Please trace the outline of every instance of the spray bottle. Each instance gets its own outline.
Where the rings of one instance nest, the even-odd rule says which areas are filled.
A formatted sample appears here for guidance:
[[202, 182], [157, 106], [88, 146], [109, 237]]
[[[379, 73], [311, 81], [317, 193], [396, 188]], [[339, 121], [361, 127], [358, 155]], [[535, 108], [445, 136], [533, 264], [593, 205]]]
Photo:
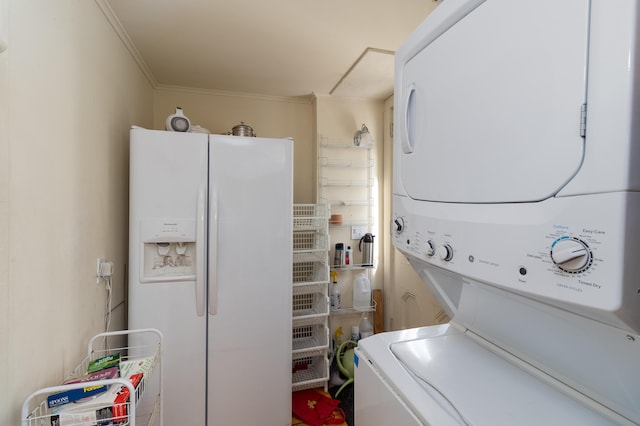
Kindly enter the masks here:
[[341, 297], [340, 290], [338, 285], [337, 276], [337, 271], [331, 271], [330, 273], [332, 277], [332, 282], [333, 282], [331, 291], [330, 296], [330, 305], [332, 310], [336, 310], [341, 308]]

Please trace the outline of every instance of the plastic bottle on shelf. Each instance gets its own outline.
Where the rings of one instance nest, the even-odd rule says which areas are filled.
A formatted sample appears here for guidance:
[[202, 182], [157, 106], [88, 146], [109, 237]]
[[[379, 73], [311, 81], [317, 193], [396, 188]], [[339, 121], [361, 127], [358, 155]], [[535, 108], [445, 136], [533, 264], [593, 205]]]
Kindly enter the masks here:
[[371, 285], [368, 277], [366, 272], [363, 272], [356, 277], [353, 283], [353, 308], [360, 311], [369, 310], [371, 306]]
[[368, 318], [368, 313], [364, 312], [362, 316], [362, 318], [359, 324], [359, 328], [360, 338], [363, 339], [370, 336], [374, 334], [373, 327], [371, 323]]
[[338, 268], [342, 266], [343, 265], [344, 257], [344, 244], [342, 243], [336, 243], [335, 245], [334, 262], [334, 267]]
[[353, 325], [351, 329], [351, 340], [357, 342], [360, 338], [359, 326], [357, 325]]
[[347, 246], [347, 247], [344, 253], [345, 253], [345, 259], [344, 266], [351, 266], [352, 264], [352, 251], [351, 246]]
[[330, 295], [330, 305], [332, 310], [341, 309], [341, 295], [337, 280], [337, 271], [331, 271], [332, 280], [333, 282]]

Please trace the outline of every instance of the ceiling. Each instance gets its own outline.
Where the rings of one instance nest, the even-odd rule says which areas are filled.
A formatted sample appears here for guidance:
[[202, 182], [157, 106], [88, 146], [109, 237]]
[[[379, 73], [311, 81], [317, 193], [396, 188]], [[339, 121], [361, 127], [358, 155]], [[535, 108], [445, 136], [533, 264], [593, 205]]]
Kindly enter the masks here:
[[311, 94], [384, 99], [393, 93], [393, 54], [413, 30], [436, 6], [436, 0], [119, 0], [96, 0], [99, 4], [152, 83], [156, 87], [183, 87], [212, 91], [235, 92], [273, 96], [294, 97], [307, 96]]

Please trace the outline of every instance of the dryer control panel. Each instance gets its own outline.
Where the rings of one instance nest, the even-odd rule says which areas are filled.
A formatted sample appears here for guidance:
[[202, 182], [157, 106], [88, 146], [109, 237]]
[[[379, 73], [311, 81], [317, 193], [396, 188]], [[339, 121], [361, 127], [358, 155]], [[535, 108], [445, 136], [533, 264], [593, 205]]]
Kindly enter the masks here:
[[[640, 275], [639, 262], [625, 262], [624, 254], [640, 248], [637, 243], [622, 232], [632, 219], [622, 224], [616, 205], [621, 207], [629, 204], [624, 198], [640, 196], [619, 193], [552, 199], [535, 204], [477, 205], [472, 206], [450, 203], [426, 203], [399, 196], [394, 197], [395, 212], [392, 221], [393, 244], [410, 258], [421, 263], [438, 267], [489, 285], [522, 295], [622, 328], [640, 329], [640, 286], [631, 278]], [[593, 203], [612, 206], [608, 209], [589, 208], [586, 204]], [[618, 215], [607, 215], [616, 210]]]

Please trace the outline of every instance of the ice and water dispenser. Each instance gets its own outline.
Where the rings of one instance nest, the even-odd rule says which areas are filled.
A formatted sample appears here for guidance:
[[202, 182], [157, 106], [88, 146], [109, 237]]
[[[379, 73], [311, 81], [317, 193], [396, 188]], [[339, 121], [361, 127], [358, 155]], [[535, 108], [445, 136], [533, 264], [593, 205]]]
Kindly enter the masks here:
[[141, 221], [141, 231], [140, 282], [146, 282], [196, 280], [196, 221], [191, 219], [178, 220], [174, 219], [154, 219]]

